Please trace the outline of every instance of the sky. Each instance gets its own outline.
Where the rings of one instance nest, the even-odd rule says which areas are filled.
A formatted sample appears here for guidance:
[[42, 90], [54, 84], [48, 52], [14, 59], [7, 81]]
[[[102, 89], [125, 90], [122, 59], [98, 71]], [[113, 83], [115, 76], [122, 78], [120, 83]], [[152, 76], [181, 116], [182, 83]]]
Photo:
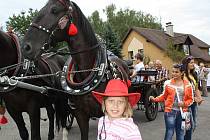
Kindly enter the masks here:
[[[107, 6], [114, 3], [118, 10], [127, 8], [138, 11], [141, 11], [145, 13], [148, 13], [157, 18], [162, 24], [164, 28], [166, 23], [171, 21], [174, 26], [174, 32], [180, 33], [191, 34], [195, 36], [210, 45], [210, 0], [198, 0], [200, 1], [194, 0], [72, 0], [80, 7], [82, 11], [86, 16], [90, 16], [93, 11], [97, 10], [100, 12], [100, 16], [104, 17], [102, 10]], [[5, 27], [5, 23], [8, 19], [8, 17], [14, 14], [20, 14], [21, 11], [28, 11], [29, 8], [40, 9], [45, 5], [48, 0], [5, 0], [1, 1], [0, 8], [0, 25]]]

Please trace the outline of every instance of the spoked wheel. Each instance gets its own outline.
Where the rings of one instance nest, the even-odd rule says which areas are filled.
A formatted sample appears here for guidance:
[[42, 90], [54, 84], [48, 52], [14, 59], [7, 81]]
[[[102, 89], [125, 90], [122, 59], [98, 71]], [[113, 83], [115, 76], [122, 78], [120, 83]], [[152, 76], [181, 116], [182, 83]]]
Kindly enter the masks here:
[[156, 97], [158, 94], [157, 89], [155, 88], [151, 88], [146, 92], [145, 99], [145, 110], [146, 108], [145, 114], [148, 120], [150, 121], [155, 120], [158, 112], [158, 103], [151, 102], [149, 101], [149, 97], [152, 96]]
[[71, 113], [70, 113], [67, 118], [66, 123], [66, 129], [70, 130], [72, 126], [74, 119], [74, 115]]

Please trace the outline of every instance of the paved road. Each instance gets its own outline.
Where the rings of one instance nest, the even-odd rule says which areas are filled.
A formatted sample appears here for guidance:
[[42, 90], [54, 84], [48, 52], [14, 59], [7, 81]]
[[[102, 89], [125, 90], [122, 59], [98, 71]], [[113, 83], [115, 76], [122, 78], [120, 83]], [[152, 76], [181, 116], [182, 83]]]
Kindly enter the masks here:
[[[155, 121], [150, 122], [149, 123], [145, 117], [144, 113], [141, 111], [135, 110], [134, 113], [134, 120], [139, 127], [143, 140], [163, 140], [164, 136], [165, 129], [163, 117], [163, 113], [162, 112], [158, 113], [158, 115]], [[193, 136], [193, 140], [210, 140], [210, 129], [210, 97], [206, 97], [204, 102], [199, 108], [198, 122], [198, 126]], [[4, 126], [3, 125], [1, 130], [0, 131], [0, 140], [20, 140], [16, 126], [12, 120], [11, 119], [9, 125]], [[80, 138], [80, 134], [79, 129], [76, 122], [74, 122], [73, 125], [72, 129], [70, 130], [69, 139], [72, 140], [79, 140]], [[97, 120], [91, 120], [90, 123], [90, 129], [89, 138], [90, 140], [94, 140], [96, 139], [97, 129]], [[43, 120], [41, 123], [41, 132], [42, 138], [43, 140], [47, 140], [48, 126], [48, 121], [44, 122]], [[29, 124], [28, 118], [26, 114], [24, 114], [24, 118], [26, 119], [26, 124], [28, 129], [30, 127]], [[61, 140], [61, 133], [56, 132], [56, 140]], [[42, 109], [42, 118], [46, 117], [46, 113], [44, 109]]]

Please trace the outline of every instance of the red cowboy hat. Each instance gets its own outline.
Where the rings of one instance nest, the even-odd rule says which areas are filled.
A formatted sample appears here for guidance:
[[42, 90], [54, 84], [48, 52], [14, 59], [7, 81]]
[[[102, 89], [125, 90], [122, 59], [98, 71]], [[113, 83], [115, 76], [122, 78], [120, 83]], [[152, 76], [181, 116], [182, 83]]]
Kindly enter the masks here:
[[132, 107], [139, 101], [140, 97], [140, 93], [128, 93], [128, 88], [127, 84], [123, 81], [118, 79], [113, 79], [109, 81], [107, 85], [104, 93], [96, 92], [97, 91], [92, 91], [92, 93], [99, 103], [102, 103], [103, 99], [103, 97], [107, 97], [111, 96], [112, 97], [116, 97], [123, 96], [128, 97], [128, 100], [130, 104]]

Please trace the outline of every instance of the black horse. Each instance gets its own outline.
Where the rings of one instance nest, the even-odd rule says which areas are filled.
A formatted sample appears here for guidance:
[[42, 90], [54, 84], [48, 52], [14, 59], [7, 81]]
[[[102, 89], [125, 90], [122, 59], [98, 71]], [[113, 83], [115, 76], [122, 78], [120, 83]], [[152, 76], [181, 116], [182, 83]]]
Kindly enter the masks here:
[[70, 50], [71, 57], [67, 64], [64, 68], [65, 74], [62, 76], [66, 79], [63, 80], [63, 88], [69, 91], [69, 97], [70, 101], [74, 104], [75, 108], [74, 113], [76, 119], [79, 125], [81, 133], [81, 140], [88, 140], [89, 122], [90, 117], [99, 117], [103, 115], [101, 107], [94, 98], [91, 93], [92, 90], [104, 91], [106, 85], [108, 80], [110, 79], [119, 77], [127, 81], [128, 77], [129, 70], [126, 64], [120, 59], [110, 53], [110, 57], [107, 57], [107, 53], [104, 45], [100, 44], [100, 43], [94, 33], [90, 24], [78, 6], [74, 3], [68, 0], [49, 0], [47, 4], [39, 11], [38, 16], [34, 19], [25, 36], [24, 37], [24, 43], [23, 50], [25, 56], [29, 56], [28, 58], [33, 60], [39, 58], [44, 50], [51, 50], [51, 46], [55, 43], [63, 41], [67, 42]]
[[[52, 140], [54, 137], [54, 109], [52, 103], [59, 101], [52, 98], [47, 97], [49, 96], [34, 91], [21, 88], [14, 88], [12, 87], [7, 89], [7, 86], [3, 85], [0, 85], [1, 91], [0, 96], [4, 101], [8, 112], [15, 122], [18, 128], [20, 136], [22, 140], [29, 140], [29, 135], [27, 129], [26, 129], [24, 120], [21, 112], [27, 112], [29, 116], [30, 120], [31, 128], [31, 140], [41, 140], [40, 133], [40, 108], [45, 107], [47, 111], [47, 114], [49, 118], [49, 129], [48, 140]], [[21, 74], [22, 63], [21, 58], [22, 58], [19, 44], [18, 43], [14, 34], [10, 34], [0, 31], [0, 72], [1, 76], [6, 75], [10, 77], [13, 76], [17, 76]], [[62, 56], [53, 55], [52, 56], [43, 58], [36, 62], [36, 67], [34, 71], [38, 70], [40, 72], [37, 74], [50, 73], [60, 71], [64, 64], [64, 60]], [[26, 80], [26, 82], [40, 86], [54, 86], [52, 80], [56, 80], [47, 78], [41, 79], [36, 79]], [[14, 67], [7, 67], [12, 66]], [[58, 86], [58, 84], [55, 85]]]

